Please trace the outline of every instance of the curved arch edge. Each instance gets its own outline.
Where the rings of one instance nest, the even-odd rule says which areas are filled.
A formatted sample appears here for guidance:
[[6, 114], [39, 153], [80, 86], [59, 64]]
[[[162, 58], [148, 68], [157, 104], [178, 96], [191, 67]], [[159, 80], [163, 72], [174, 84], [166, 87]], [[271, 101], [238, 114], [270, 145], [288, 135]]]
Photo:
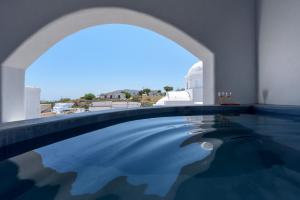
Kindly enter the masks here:
[[[63, 16], [46, 25], [21, 44], [1, 65], [1, 111], [2, 121], [12, 121], [13, 116], [10, 116], [8, 120], [5, 120], [6, 113], [2, 109], [8, 107], [10, 110], [12, 102], [6, 99], [18, 99], [19, 103], [25, 98], [21, 95], [25, 93], [20, 88], [24, 87], [24, 78], [26, 69], [47, 50], [65, 37], [82, 29], [97, 25], [106, 24], [128, 24], [137, 26], [151, 30], [160, 34], [174, 41], [193, 54], [204, 62], [204, 104], [215, 104], [215, 80], [214, 55], [210, 50], [183, 31], [168, 23], [147, 14], [123, 8], [113, 7], [100, 7], [81, 10]], [[14, 82], [14, 79], [17, 79], [21, 77], [20, 81]], [[8, 74], [13, 71], [17, 71], [18, 73], [12, 74]], [[13, 90], [18, 89], [10, 94], [9, 89]], [[11, 78], [10, 77], [6, 78], [3, 76], [16, 76]], [[15, 95], [20, 94], [18, 97], [11, 95]], [[14, 87], [10, 86], [13, 83]]]

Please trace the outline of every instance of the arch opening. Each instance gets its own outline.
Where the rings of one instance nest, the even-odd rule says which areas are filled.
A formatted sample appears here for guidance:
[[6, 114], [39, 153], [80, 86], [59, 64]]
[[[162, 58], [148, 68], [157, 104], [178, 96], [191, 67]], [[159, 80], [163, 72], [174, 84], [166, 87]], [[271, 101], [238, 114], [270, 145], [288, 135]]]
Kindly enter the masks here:
[[24, 97], [25, 71], [31, 64], [52, 46], [64, 38], [74, 33], [86, 28], [97, 25], [108, 24], [127, 24], [136, 26], [151, 30], [164, 36], [177, 43], [184, 48], [203, 61], [204, 66], [203, 75], [203, 90], [204, 104], [215, 104], [214, 65], [214, 54], [206, 47], [179, 29], [152, 16], [131, 10], [120, 8], [93, 8], [75, 12], [62, 17], [47, 25], [29, 38], [11, 54], [8, 58], [2, 65], [1, 103], [2, 111], [2, 122], [21, 120], [25, 118]]

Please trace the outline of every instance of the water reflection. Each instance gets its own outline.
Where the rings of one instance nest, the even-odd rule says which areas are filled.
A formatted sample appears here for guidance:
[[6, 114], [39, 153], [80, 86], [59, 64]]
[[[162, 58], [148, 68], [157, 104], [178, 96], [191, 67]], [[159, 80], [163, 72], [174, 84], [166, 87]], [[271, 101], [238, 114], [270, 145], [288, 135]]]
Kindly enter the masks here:
[[171, 200], [226, 199], [230, 200], [239, 199], [298, 199], [300, 192], [300, 153], [295, 144], [300, 142], [299, 129], [300, 125], [298, 121], [288, 121], [251, 115], [233, 116], [219, 116], [169, 117], [134, 121], [113, 126], [35, 150], [7, 160], [0, 163], [0, 199], [75, 199], [93, 199], [158, 200], [167, 199]]
[[[218, 120], [223, 121], [214, 125], [215, 131], [205, 135], [202, 138], [212, 137], [221, 139], [224, 143], [218, 150], [217, 155], [208, 169], [183, 182], [178, 190], [174, 199], [179, 200], [185, 199], [194, 200], [202, 199], [211, 200], [223, 199], [228, 200], [238, 200], [242, 199], [251, 200], [277, 200], [285, 199], [294, 200], [299, 199], [300, 193], [300, 152], [295, 148], [290, 147], [289, 137], [293, 138], [293, 143], [300, 143], [300, 123], [284, 119], [277, 119], [269, 117], [254, 115], [243, 115], [239, 116], [218, 116]], [[281, 136], [279, 140], [278, 135]]]
[[[150, 198], [164, 198], [172, 193], [171, 188], [175, 190], [182, 181], [189, 177], [188, 173], [180, 177], [180, 173], [183, 167], [192, 164], [196, 162], [203, 161], [192, 174], [199, 172], [202, 168], [207, 169], [210, 162], [221, 142], [217, 140], [206, 140], [196, 141], [187, 145], [181, 145], [192, 136], [187, 133], [199, 129], [203, 122], [203, 117], [172, 117], [170, 118], [163, 118], [134, 121], [117, 125], [96, 131], [79, 137], [73, 138], [48, 146], [39, 149], [11, 159], [19, 168], [18, 177], [22, 180], [33, 180], [36, 186], [41, 187], [52, 185], [60, 185], [55, 199], [64, 199], [93, 196], [103, 196], [107, 191], [116, 190], [115, 184], [120, 190], [121, 195], [125, 192], [128, 198], [130, 194], [134, 194], [132, 199], [145, 199], [145, 194]], [[113, 191], [114, 195], [119, 192]]]

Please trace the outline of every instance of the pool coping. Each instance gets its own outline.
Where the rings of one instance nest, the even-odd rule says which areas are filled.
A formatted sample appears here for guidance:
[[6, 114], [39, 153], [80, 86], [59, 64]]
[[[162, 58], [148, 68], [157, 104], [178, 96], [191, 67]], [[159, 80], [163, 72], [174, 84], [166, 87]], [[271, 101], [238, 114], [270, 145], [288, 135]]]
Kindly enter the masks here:
[[278, 116], [300, 116], [300, 106], [286, 105], [267, 105], [269, 104], [264, 105], [260, 104], [257, 104], [252, 106], [252, 110], [254, 113], [261, 114], [273, 115], [273, 116], [277, 115]]
[[120, 123], [134, 120], [159, 117], [178, 116], [199, 115], [222, 114], [239, 114], [252, 112], [253, 106], [249, 105], [231, 106], [218, 106], [220, 105], [204, 106], [195, 105], [191, 106], [158, 107], [143, 108], [123, 109], [84, 113], [52, 117], [12, 122], [0, 124], [0, 160], [15, 156], [28, 151], [50, 144], [86, 133], [92, 131]]

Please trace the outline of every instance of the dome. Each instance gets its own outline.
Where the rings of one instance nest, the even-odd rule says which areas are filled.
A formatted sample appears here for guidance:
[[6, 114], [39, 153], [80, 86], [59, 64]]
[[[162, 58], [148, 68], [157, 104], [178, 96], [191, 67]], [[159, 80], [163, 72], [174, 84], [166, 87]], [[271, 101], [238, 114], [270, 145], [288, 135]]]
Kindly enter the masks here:
[[203, 72], [203, 63], [204, 62], [200, 61], [196, 63], [189, 69], [187, 76], [188, 77], [192, 76], [197, 74], [197, 75]]

